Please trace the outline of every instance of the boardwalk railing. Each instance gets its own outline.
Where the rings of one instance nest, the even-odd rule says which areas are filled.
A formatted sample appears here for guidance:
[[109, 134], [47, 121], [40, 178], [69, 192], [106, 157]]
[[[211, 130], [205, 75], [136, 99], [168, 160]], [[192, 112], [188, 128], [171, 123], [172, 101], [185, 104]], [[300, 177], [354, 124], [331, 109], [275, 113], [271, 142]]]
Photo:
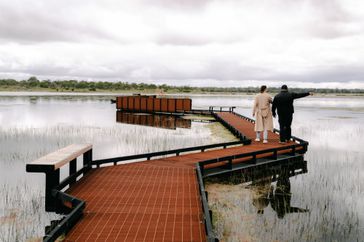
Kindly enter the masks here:
[[[251, 139], [250, 139], [242, 133], [236, 128], [232, 125], [230, 124], [219, 116], [219, 115], [214, 112], [212, 112], [212, 114], [216, 120], [217, 120], [222, 124], [234, 135], [241, 140], [245, 142], [245, 144], [249, 144], [251, 143]], [[231, 112], [235, 114], [237, 113], [233, 112]]]
[[250, 162], [257, 165], [257, 159], [262, 158], [271, 158], [271, 160], [278, 160], [279, 151], [288, 151], [286, 152], [282, 152], [283, 154], [287, 154], [295, 157], [296, 153], [301, 154], [305, 153], [307, 151], [307, 147], [308, 143], [307, 142], [302, 144], [296, 144], [288, 146], [284, 146], [280, 147], [261, 150], [245, 153], [216, 158], [198, 162], [202, 175], [204, 175], [205, 166], [216, 163], [224, 163], [219, 166], [224, 167], [228, 170], [232, 170], [233, 166], [233, 161], [240, 159], [245, 159], [244, 162]]
[[55, 227], [44, 236], [43, 241], [47, 242], [51, 242], [56, 241], [57, 238], [71, 230], [73, 226], [77, 223], [80, 218], [82, 217], [84, 208], [85, 208], [86, 204], [84, 201], [63, 192], [58, 190], [54, 190], [53, 195], [63, 204], [68, 204], [71, 206], [70, 211]]
[[202, 174], [200, 168], [200, 167], [197, 163], [196, 166], [196, 173], [199, 186], [199, 190], [201, 198], [202, 207], [203, 211], [204, 221], [207, 242], [214, 242], [219, 240], [214, 236], [213, 232], [212, 221], [212, 213], [208, 206], [207, 193], [205, 190]]
[[234, 109], [237, 107], [233, 106], [209, 106], [209, 111], [212, 112], [218, 111], [219, 112], [234, 112]]
[[234, 146], [244, 144], [246, 143], [243, 141], [236, 141], [232, 142], [228, 142], [201, 146], [190, 147], [165, 151], [156, 152], [134, 155], [126, 156], [104, 159], [96, 160], [92, 161], [92, 165], [95, 165], [100, 166], [101, 164], [110, 163], [114, 163], [116, 166], [118, 162], [144, 159], [149, 160], [154, 157], [158, 157], [168, 155], [174, 155], [178, 156], [182, 153], [190, 152], [195, 151], [201, 151], [203, 152], [210, 149], [220, 148], [224, 148], [224, 149], [230, 146]]

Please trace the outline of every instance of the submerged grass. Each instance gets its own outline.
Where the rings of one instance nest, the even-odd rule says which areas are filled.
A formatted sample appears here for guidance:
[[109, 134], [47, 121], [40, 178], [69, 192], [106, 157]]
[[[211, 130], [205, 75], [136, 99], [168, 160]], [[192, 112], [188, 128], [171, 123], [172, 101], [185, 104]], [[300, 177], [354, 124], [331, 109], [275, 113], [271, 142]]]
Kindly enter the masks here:
[[38, 190], [25, 183], [15, 185], [14, 187], [8, 184], [2, 184], [1, 191], [0, 206], [2, 209], [0, 215], [0, 241], [41, 241], [44, 231], [45, 226], [48, 225], [51, 220], [59, 219], [61, 217], [53, 213], [44, 213], [44, 209], [43, 191]]

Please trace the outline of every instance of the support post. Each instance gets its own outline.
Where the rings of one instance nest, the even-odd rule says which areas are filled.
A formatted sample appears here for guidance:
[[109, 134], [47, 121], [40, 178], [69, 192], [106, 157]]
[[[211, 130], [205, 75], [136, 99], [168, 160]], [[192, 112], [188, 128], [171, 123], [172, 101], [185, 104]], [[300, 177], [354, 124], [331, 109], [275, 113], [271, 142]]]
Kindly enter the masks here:
[[293, 155], [294, 157], [295, 153], [295, 146], [292, 147], [291, 155]]
[[275, 160], [277, 160], [278, 156], [277, 150], [274, 150], [273, 155], [272, 159], [273, 158]]
[[[76, 173], [77, 169], [77, 159], [73, 159], [75, 160], [70, 161], [69, 166], [69, 176], [71, 176]], [[76, 177], [75, 177], [70, 181], [70, 185], [74, 184], [76, 181]]]
[[84, 153], [83, 156], [83, 166], [86, 167], [87, 167], [86, 170], [86, 172], [90, 170], [91, 169], [92, 155], [92, 149], [90, 149], [90, 150]]
[[256, 155], [255, 153], [252, 158], [252, 161], [255, 165], [257, 161]]
[[51, 212], [56, 210], [57, 204], [57, 200], [52, 194], [52, 190], [58, 186], [59, 184], [60, 175], [60, 171], [61, 170], [58, 169], [54, 170], [46, 172], [46, 182], [45, 201], [45, 209], [47, 212]]

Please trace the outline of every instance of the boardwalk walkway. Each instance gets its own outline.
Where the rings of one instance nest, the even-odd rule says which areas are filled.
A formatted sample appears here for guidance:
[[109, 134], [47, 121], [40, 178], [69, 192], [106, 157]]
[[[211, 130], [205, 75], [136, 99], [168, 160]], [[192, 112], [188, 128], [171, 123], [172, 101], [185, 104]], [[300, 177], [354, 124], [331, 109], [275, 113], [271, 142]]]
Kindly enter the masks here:
[[[269, 144], [264, 144], [253, 142], [249, 145], [189, 154], [129, 164], [97, 168], [92, 170], [82, 179], [71, 187], [67, 192], [72, 195], [85, 201], [87, 205], [84, 212], [84, 216], [68, 234], [65, 241], [206, 241], [201, 204], [195, 170], [195, 163], [201, 161], [209, 159], [259, 150], [268, 148], [281, 147], [278, 143], [278, 135], [274, 133], [269, 133]], [[250, 138], [254, 138], [253, 124], [246, 120], [232, 113], [216, 113], [222, 119], [226, 121]]]

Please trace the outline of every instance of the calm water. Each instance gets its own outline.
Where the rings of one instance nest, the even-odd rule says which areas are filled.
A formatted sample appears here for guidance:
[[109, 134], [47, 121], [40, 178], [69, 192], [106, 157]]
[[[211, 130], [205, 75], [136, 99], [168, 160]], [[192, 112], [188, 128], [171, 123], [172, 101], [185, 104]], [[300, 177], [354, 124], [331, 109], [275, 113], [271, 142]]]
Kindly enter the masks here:
[[[290, 178], [291, 205], [310, 210], [310, 212], [285, 214], [283, 218], [279, 217], [270, 204], [265, 207], [263, 214], [257, 214], [257, 210], [252, 201], [257, 192], [255, 188], [246, 184], [232, 185], [212, 184], [208, 186], [210, 207], [219, 215], [215, 223], [216, 233], [223, 241], [364, 241], [364, 158], [363, 144], [364, 98], [320, 98], [314, 97], [296, 101], [296, 112], [294, 117], [293, 134], [310, 142], [309, 149], [305, 157], [308, 162], [308, 173]], [[47, 153], [75, 142], [88, 142], [94, 144], [94, 158], [102, 158], [220, 142], [232, 139], [213, 132], [209, 124], [192, 123], [191, 128], [162, 129], [116, 122], [115, 106], [109, 103], [110, 97], [94, 96], [37, 95], [24, 93], [20, 96], [0, 95], [0, 181], [1, 187], [0, 210], [0, 241], [12, 241], [16, 239], [35, 238], [42, 235], [44, 226], [57, 215], [44, 212], [44, 174], [25, 174], [25, 164], [30, 161]], [[211, 105], [237, 106], [237, 111], [248, 116], [251, 115], [252, 96], [197, 96], [192, 96], [194, 108], [205, 108]], [[267, 182], [266, 186], [276, 188], [276, 182]]]

